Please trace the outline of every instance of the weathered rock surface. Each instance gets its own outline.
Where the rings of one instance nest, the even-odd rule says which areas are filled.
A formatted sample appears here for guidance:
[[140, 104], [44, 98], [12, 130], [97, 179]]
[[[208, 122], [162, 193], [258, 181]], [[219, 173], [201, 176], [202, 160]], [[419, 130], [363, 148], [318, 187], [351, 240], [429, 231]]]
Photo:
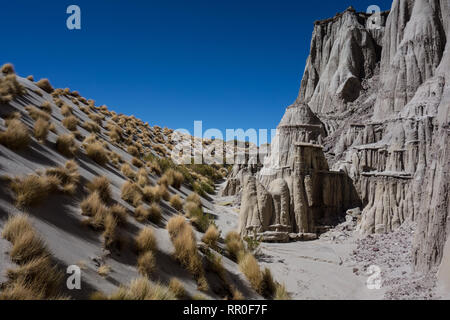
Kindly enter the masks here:
[[[271, 223], [286, 213], [286, 185], [289, 190], [291, 233], [306, 233], [319, 230], [360, 201], [362, 211], [357, 228], [362, 235], [393, 232], [406, 222], [413, 220], [417, 227], [413, 243], [412, 262], [418, 271], [428, 271], [441, 263], [450, 228], [449, 198], [450, 66], [450, 3], [446, 0], [394, 0], [391, 11], [382, 13], [375, 29], [371, 25], [373, 17], [348, 9], [332, 18], [315, 23], [310, 54], [307, 61], [298, 98], [287, 110], [278, 128], [278, 134], [272, 142], [270, 153], [257, 177], [263, 189], [272, 196], [273, 215], [266, 230], [271, 230]], [[308, 151], [298, 152], [299, 144], [306, 142], [324, 146], [324, 154]], [[299, 154], [308, 155], [309, 171], [296, 170]], [[252, 196], [244, 193], [242, 199], [248, 203]], [[280, 226], [284, 225], [281, 220], [276, 220]]]

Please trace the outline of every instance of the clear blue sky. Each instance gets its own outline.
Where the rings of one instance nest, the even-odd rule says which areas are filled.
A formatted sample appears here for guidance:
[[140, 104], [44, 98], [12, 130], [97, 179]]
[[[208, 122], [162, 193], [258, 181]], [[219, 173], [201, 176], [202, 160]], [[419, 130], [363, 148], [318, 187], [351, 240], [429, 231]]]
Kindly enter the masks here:
[[[0, 24], [2, 35], [1, 63], [12, 61], [18, 74], [24, 76], [31, 74], [37, 79], [47, 77], [55, 87], [67, 87], [80, 92], [83, 96], [96, 100], [97, 105], [106, 104], [110, 109], [127, 114], [132, 114], [154, 125], [192, 129], [194, 120], [202, 120], [204, 128], [268, 128], [275, 128], [283, 115], [285, 108], [295, 100], [308, 53], [314, 20], [330, 17], [352, 5], [359, 11], [365, 11], [370, 4], [378, 4], [383, 11], [391, 7], [391, 0], [329, 0], [315, 1], [207, 0], [171, 1], [105, 0], [41, 1], [22, 0], [18, 1], [2, 1]], [[66, 8], [71, 4], [80, 5], [82, 15], [82, 31], [69, 31], [66, 27]]]

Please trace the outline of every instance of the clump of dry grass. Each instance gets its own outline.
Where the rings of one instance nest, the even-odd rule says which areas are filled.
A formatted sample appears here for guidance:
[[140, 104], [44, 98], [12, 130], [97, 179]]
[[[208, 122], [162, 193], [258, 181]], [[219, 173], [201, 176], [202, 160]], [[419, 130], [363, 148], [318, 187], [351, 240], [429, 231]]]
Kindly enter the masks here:
[[1, 144], [11, 149], [16, 150], [24, 149], [29, 145], [30, 141], [30, 136], [28, 128], [19, 120], [13, 119], [8, 121], [7, 131], [0, 132], [0, 144]]
[[118, 204], [112, 205], [109, 209], [110, 214], [115, 217], [116, 221], [117, 221], [118, 225], [124, 225], [126, 224], [128, 215], [127, 214], [127, 210], [122, 206]]
[[47, 138], [50, 127], [50, 122], [42, 118], [40, 118], [35, 122], [34, 126], [33, 131], [34, 129], [34, 134], [35, 138], [39, 140], [40, 142], [44, 142], [46, 139]]
[[32, 105], [27, 105], [29, 106], [25, 106], [25, 109], [28, 113], [31, 118], [36, 121], [37, 120], [41, 118], [48, 121], [50, 119], [50, 115], [47, 112], [43, 111]]
[[172, 292], [166, 287], [159, 284], [152, 284], [148, 279], [144, 278], [139, 278], [132, 281], [129, 286], [122, 286], [108, 298], [111, 300], [176, 300], [176, 298]]
[[178, 261], [196, 278], [199, 289], [203, 290], [207, 290], [208, 285], [204, 276], [204, 271], [201, 259], [197, 249], [197, 243], [192, 228], [181, 215], [170, 219], [167, 225], [167, 229], [173, 245], [175, 249], [174, 256], [177, 261]]
[[169, 290], [174, 294], [176, 298], [181, 299], [185, 298], [187, 296], [186, 291], [183, 285], [179, 280], [175, 278], [171, 278], [169, 282]]
[[183, 203], [181, 197], [178, 195], [172, 195], [169, 202], [170, 204], [175, 210], [180, 211], [183, 207]]
[[12, 64], [8, 63], [7, 63], [3, 65], [1, 69], [1, 72], [5, 75], [15, 74], [14, 66]]
[[148, 174], [145, 168], [141, 168], [138, 170], [137, 181], [138, 185], [142, 188], [143, 188], [148, 185], [149, 181], [148, 176]]
[[44, 78], [35, 83], [38, 87], [48, 93], [52, 93], [54, 90], [54, 89], [50, 83], [49, 80]]
[[11, 181], [10, 186], [12, 190], [15, 194], [16, 205], [19, 207], [31, 206], [39, 204], [43, 202], [53, 191], [57, 190], [58, 186], [61, 182], [57, 177], [51, 176], [41, 176], [33, 174], [22, 177], [16, 177]]
[[194, 192], [195, 193], [191, 193], [186, 199], [186, 202], [192, 202], [196, 204], [200, 207], [202, 206], [202, 204], [200, 196], [198, 194]]
[[19, 265], [17, 268], [7, 270], [6, 274], [8, 279], [0, 293], [0, 300], [26, 300], [47, 299], [60, 298], [59, 291], [60, 286], [63, 276], [55, 264], [53, 264], [51, 257], [43, 241], [34, 230], [27, 216], [22, 214], [18, 214], [9, 218], [4, 227], [2, 236], [13, 244], [10, 253], [11, 259]]
[[75, 131], [77, 128], [78, 123], [78, 119], [75, 116], [71, 115], [62, 120], [62, 124], [69, 130], [71, 131]]
[[76, 162], [72, 160], [66, 162], [64, 167], [60, 167], [50, 168], [46, 170], [46, 176], [55, 176], [60, 182], [60, 187], [63, 192], [72, 195], [76, 192], [80, 177], [78, 170], [78, 166]]
[[121, 198], [125, 201], [130, 202], [133, 206], [137, 207], [142, 200], [142, 192], [140, 188], [137, 184], [132, 182], [126, 181], [122, 187], [121, 192]]
[[109, 179], [104, 176], [96, 176], [92, 181], [87, 184], [88, 189], [91, 193], [97, 191], [102, 201], [106, 203], [111, 200], [111, 191]]
[[99, 133], [101, 131], [101, 127], [96, 123], [91, 121], [87, 121], [83, 124], [83, 128], [87, 131], [91, 133]]
[[245, 250], [245, 249], [244, 245], [240, 236], [237, 232], [233, 231], [231, 231], [226, 235], [225, 240], [226, 248], [231, 257], [236, 261], [238, 260], [240, 256]]
[[135, 147], [137, 146], [130, 145], [129, 147], [128, 145], [127, 152], [134, 157], [139, 157], [140, 155], [139, 150]]
[[70, 158], [75, 156], [78, 150], [78, 146], [76, 142], [75, 143], [75, 138], [73, 134], [64, 134], [57, 137], [56, 146], [57, 151], [64, 155], [65, 156]]
[[146, 221], [149, 218], [150, 214], [148, 209], [143, 205], [139, 205], [135, 210], [134, 215], [137, 221], [142, 222]]
[[105, 277], [111, 272], [111, 268], [107, 265], [105, 264], [103, 264], [98, 267], [97, 271], [100, 276]]
[[8, 103], [15, 99], [17, 97], [22, 95], [26, 93], [26, 91], [24, 87], [19, 83], [15, 75], [14, 74], [10, 74], [5, 76], [5, 77], [0, 79], [0, 103]]
[[110, 125], [109, 127], [109, 131], [108, 133], [110, 138], [112, 142], [117, 143], [117, 144], [122, 142], [123, 140], [122, 131], [120, 127], [116, 125]]
[[144, 200], [150, 202], [155, 203], [159, 203], [160, 201], [162, 196], [161, 191], [161, 187], [159, 186], [147, 186], [143, 188], [143, 194]]
[[183, 209], [186, 214], [187, 217], [191, 219], [192, 224], [200, 231], [202, 232], [206, 232], [211, 223], [211, 220], [209, 214], [207, 214], [203, 211], [202, 207], [198, 205], [198, 203], [190, 201], [189, 201], [184, 204]]
[[103, 166], [104, 165], [108, 162], [108, 155], [103, 145], [99, 142], [93, 142], [95, 143], [87, 144], [86, 143], [85, 148], [87, 156], [92, 159], [92, 160], [98, 164]]
[[159, 223], [161, 219], [161, 209], [159, 205], [155, 203], [152, 203], [149, 208], [148, 211], [149, 214], [148, 219], [154, 223]]
[[104, 246], [107, 248], [111, 247], [116, 241], [117, 239], [117, 234], [116, 232], [118, 223], [116, 217], [111, 214], [109, 210], [104, 218], [103, 225], [104, 230], [102, 235], [104, 240]]
[[263, 289], [263, 277], [259, 267], [258, 263], [254, 257], [251, 253], [245, 253], [239, 260], [239, 267], [242, 273], [246, 276], [250, 283], [253, 289], [259, 293], [262, 293]]
[[284, 284], [277, 284], [275, 293], [273, 299], [276, 300], [291, 300], [291, 297], [289, 293], [288, 293]]
[[136, 178], [136, 174], [135, 172], [128, 163], [124, 163], [121, 167], [121, 172], [128, 178], [132, 180], [134, 180]]
[[89, 114], [88, 115], [88, 116], [91, 120], [95, 122], [100, 126], [102, 126], [104, 118], [106, 117], [103, 116], [95, 113], [91, 113]]
[[52, 107], [50, 102], [49, 101], [45, 101], [41, 104], [40, 109], [42, 110], [48, 114], [52, 114]]
[[147, 251], [147, 252], [140, 254], [138, 258], [137, 263], [138, 271], [141, 275], [149, 277], [152, 273], [156, 267], [156, 263], [154, 255], [152, 251]]
[[179, 172], [172, 169], [168, 169], [160, 179], [159, 178], [158, 184], [168, 186], [172, 186], [177, 189], [179, 189], [184, 181], [184, 175]]
[[102, 229], [104, 220], [108, 214], [108, 208], [104, 205], [98, 192], [95, 191], [90, 194], [81, 202], [81, 206], [82, 214], [85, 216], [91, 217], [87, 220], [89, 225], [90, 225], [96, 229]]
[[68, 117], [72, 115], [73, 115], [73, 111], [72, 107], [66, 104], [63, 104], [61, 108], [61, 113], [64, 117]]
[[131, 163], [138, 168], [142, 168], [144, 164], [143, 163], [143, 162], [135, 157], [133, 158], [132, 159]]
[[153, 229], [149, 227], [144, 227], [144, 228], [140, 230], [139, 234], [137, 235], [135, 239], [135, 243], [137, 251], [141, 253], [144, 252], [150, 251], [154, 251], [157, 249], [157, 245], [156, 238], [154, 235]]
[[203, 237], [202, 236], [202, 241], [210, 247], [213, 248], [215, 248], [217, 244], [218, 238], [219, 240], [220, 233], [216, 226], [212, 224], [208, 227], [208, 228]]
[[19, 214], [10, 217], [5, 225], [4, 225], [2, 233], [2, 237], [9, 241], [9, 242], [14, 243], [19, 236], [33, 230], [32, 226], [27, 215], [23, 214]]

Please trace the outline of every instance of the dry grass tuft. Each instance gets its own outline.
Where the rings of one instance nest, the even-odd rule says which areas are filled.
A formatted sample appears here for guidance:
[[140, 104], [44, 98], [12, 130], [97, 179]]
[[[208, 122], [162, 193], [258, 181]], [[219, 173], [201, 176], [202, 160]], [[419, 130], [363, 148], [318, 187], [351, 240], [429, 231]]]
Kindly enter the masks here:
[[111, 272], [111, 270], [109, 266], [105, 264], [104, 264], [100, 266], [97, 271], [100, 276], [105, 277]]
[[22, 95], [26, 93], [26, 91], [24, 87], [19, 83], [15, 75], [14, 74], [10, 74], [5, 76], [5, 77], [0, 79], [0, 103], [8, 103], [15, 99], [17, 97]]
[[240, 236], [237, 232], [233, 231], [231, 231], [226, 235], [225, 240], [226, 248], [231, 257], [236, 261], [238, 260], [240, 256], [244, 251], [245, 250], [244, 245]]
[[209, 246], [209, 247], [214, 248], [217, 246], [217, 242], [219, 238], [220, 234], [220, 232], [219, 231], [215, 225], [211, 224], [208, 228], [203, 237], [202, 236], [202, 241]]
[[20, 120], [13, 119], [8, 121], [8, 126], [6, 132], [0, 132], [0, 143], [11, 149], [16, 150], [24, 149], [29, 145], [30, 141], [30, 135], [28, 129]]
[[72, 115], [73, 115], [73, 111], [72, 107], [66, 104], [63, 104], [61, 108], [61, 113], [64, 117], [68, 117]]
[[128, 153], [134, 157], [139, 157], [140, 155], [139, 151], [135, 146], [131, 145], [132, 146], [128, 146], [127, 151]]
[[97, 191], [102, 201], [106, 203], [111, 200], [111, 191], [109, 179], [104, 176], [96, 176], [92, 181], [87, 184], [88, 189], [91, 193]]
[[133, 180], [136, 178], [136, 174], [134, 170], [133, 170], [129, 164], [125, 163], [121, 166], [121, 171], [124, 175], [125, 176], [130, 179]]
[[39, 204], [43, 202], [53, 191], [57, 190], [58, 186], [61, 182], [57, 177], [51, 176], [41, 176], [32, 174], [22, 177], [18, 177], [14, 178], [10, 184], [11, 189], [15, 193], [16, 205], [19, 207], [31, 206]]
[[144, 228], [140, 230], [139, 234], [137, 235], [135, 239], [135, 243], [137, 251], [141, 253], [149, 251], [155, 251], [157, 247], [157, 244], [156, 239], [154, 235], [153, 229], [149, 227], [144, 227]]
[[143, 162], [135, 157], [133, 158], [132, 159], [131, 163], [138, 168], [142, 168], [144, 164], [143, 163]]
[[70, 158], [75, 156], [78, 150], [78, 146], [75, 140], [75, 138], [73, 134], [64, 134], [57, 137], [56, 146], [57, 151], [64, 155], [65, 156]]
[[143, 194], [144, 200], [150, 202], [155, 203], [159, 203], [160, 201], [162, 196], [161, 191], [161, 187], [159, 186], [147, 186], [143, 188]]
[[143, 205], [139, 205], [135, 210], [134, 215], [137, 221], [142, 222], [146, 221], [149, 218], [150, 214], [148, 209]]
[[42, 110], [48, 114], [52, 114], [52, 107], [50, 102], [49, 101], [45, 101], [41, 104], [40, 109]]
[[196, 203], [200, 208], [202, 205], [202, 204], [200, 196], [196, 193], [192, 193], [186, 198], [186, 202], [191, 202]]
[[32, 231], [33, 229], [28, 217], [26, 214], [16, 214], [18, 215], [11, 216], [4, 225], [2, 233], [2, 237], [9, 241], [9, 242], [14, 243], [19, 236], [29, 231]]
[[208, 286], [204, 277], [204, 272], [202, 262], [199, 253], [198, 253], [196, 240], [191, 225], [187, 223], [183, 216], [178, 216], [170, 219], [167, 225], [167, 229], [174, 247], [175, 248], [174, 257], [178, 261], [196, 278], [199, 289], [206, 290]]
[[273, 299], [276, 300], [291, 300], [291, 297], [287, 291], [285, 285], [283, 284], [277, 284], [275, 293]]
[[132, 182], [126, 181], [123, 185], [121, 191], [121, 198], [136, 207], [137, 207], [142, 200], [142, 192], [140, 188], [137, 184]]
[[122, 206], [118, 204], [112, 205], [109, 209], [110, 214], [115, 217], [118, 224], [119, 225], [125, 225], [127, 221], [128, 217], [127, 210]]
[[72, 195], [76, 192], [80, 177], [78, 170], [78, 166], [76, 162], [72, 160], [66, 162], [65, 167], [60, 167], [50, 168], [46, 170], [46, 176], [53, 176], [57, 178], [60, 182], [60, 187], [63, 192]]
[[118, 223], [116, 217], [109, 212], [111, 211], [108, 211], [106, 215], [104, 217], [103, 225], [104, 231], [102, 235], [104, 240], [104, 247], [107, 248], [111, 247], [116, 241], [117, 239], [117, 234], [116, 232]]
[[71, 131], [75, 131], [77, 128], [78, 123], [78, 119], [73, 115], [70, 115], [62, 120], [62, 124], [69, 130]]
[[50, 83], [49, 80], [44, 78], [35, 83], [38, 87], [48, 93], [52, 93], [54, 90], [54, 89]]
[[90, 217], [94, 219], [96, 223], [91, 225], [98, 227], [98, 228], [102, 226], [104, 218], [107, 216], [108, 211], [105, 205], [104, 205], [98, 192], [94, 191], [85, 198], [81, 203], [82, 215]]
[[186, 291], [183, 285], [179, 280], [175, 278], [171, 278], [168, 286], [170, 291], [174, 294], [177, 299], [182, 299], [186, 297], [187, 296]]
[[85, 148], [87, 156], [92, 159], [92, 160], [98, 164], [103, 166], [104, 165], [108, 162], [108, 155], [103, 145], [99, 142], [95, 142], [90, 144], [85, 145]]
[[172, 186], [177, 189], [179, 189], [184, 181], [184, 175], [179, 172], [172, 169], [168, 169], [160, 179], [159, 178], [158, 184], [168, 186]]
[[0, 293], [0, 300], [20, 300], [53, 299], [62, 298], [59, 294], [59, 289], [63, 276], [51, 259], [50, 254], [41, 238], [36, 234], [27, 216], [22, 214], [10, 217], [6, 223], [3, 232], [3, 237], [12, 243], [12, 248], [10, 252], [11, 259], [20, 265], [15, 269], [8, 269], [6, 273], [9, 281], [3, 284], [3, 289]]
[[15, 71], [13, 65], [9, 63], [7, 63], [3, 65], [1, 69], [1, 72], [5, 75], [15, 74]]
[[27, 105], [29, 106], [25, 106], [25, 109], [28, 113], [31, 118], [36, 121], [37, 120], [41, 118], [48, 121], [50, 119], [50, 115], [47, 112], [43, 111], [32, 105]]
[[257, 292], [261, 294], [263, 293], [263, 277], [261, 272], [257, 261], [251, 253], [245, 253], [240, 257], [239, 262], [239, 267], [242, 273], [246, 276], [250, 283], [253, 289]]
[[152, 251], [148, 251], [144, 253], [140, 255], [139, 255], [137, 263], [138, 270], [141, 275], [150, 277], [156, 266], [156, 263], [154, 255]]
[[183, 208], [183, 202], [180, 196], [178, 194], [176, 195], [171, 196], [170, 201], [169, 201], [171, 206], [176, 210], [179, 211]]
[[33, 131], [34, 129], [34, 134], [35, 138], [39, 140], [40, 142], [44, 142], [46, 139], [47, 138], [50, 127], [50, 122], [42, 118], [40, 118], [35, 122], [34, 126]]
[[172, 292], [166, 287], [159, 284], [155, 284], [151, 283], [148, 279], [144, 278], [139, 278], [132, 281], [129, 286], [122, 286], [108, 298], [111, 300], [176, 300], [176, 298]]
[[83, 124], [83, 128], [87, 131], [91, 133], [99, 133], [101, 131], [101, 127], [96, 123], [91, 121], [87, 121]]
[[154, 223], [159, 223], [161, 219], [161, 209], [159, 205], [155, 203], [152, 203], [149, 208], [148, 211], [149, 215], [148, 219]]

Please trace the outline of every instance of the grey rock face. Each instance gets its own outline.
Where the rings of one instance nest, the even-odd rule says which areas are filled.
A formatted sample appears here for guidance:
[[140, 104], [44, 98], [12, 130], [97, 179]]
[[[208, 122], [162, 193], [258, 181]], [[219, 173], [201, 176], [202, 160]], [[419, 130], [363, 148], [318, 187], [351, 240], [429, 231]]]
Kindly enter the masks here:
[[[311, 52], [308, 58], [297, 101], [288, 108], [279, 126], [279, 133], [272, 143], [271, 150], [257, 179], [272, 199], [273, 215], [267, 226], [260, 229], [280, 232], [284, 223], [270, 226], [287, 208], [281, 197], [289, 188], [291, 232], [308, 233], [327, 223], [340, 212], [353, 207], [360, 200], [362, 213], [357, 229], [364, 235], [375, 233], [387, 233], [395, 230], [408, 220], [415, 221], [417, 226], [414, 242], [413, 262], [417, 270], [425, 271], [440, 264], [450, 229], [449, 201], [450, 63], [450, 3], [446, 0], [394, 0], [391, 11], [380, 14], [382, 22], [379, 29], [369, 29], [371, 16], [349, 9], [331, 19], [316, 22], [311, 43]], [[325, 155], [309, 151], [298, 152], [298, 143], [324, 144]], [[300, 155], [308, 157], [312, 169], [308, 172], [296, 169]], [[244, 192], [242, 201], [248, 203], [252, 196]], [[332, 190], [345, 190], [340, 194]]]
[[319, 114], [345, 111], [348, 103], [352, 102], [357, 99], [360, 94], [362, 80], [371, 77], [374, 73], [376, 66], [380, 59], [381, 48], [379, 43], [384, 31], [384, 25], [386, 13], [382, 14], [377, 30], [370, 28], [368, 23], [370, 16], [363, 13], [357, 13], [354, 9], [350, 8], [330, 19], [315, 22], [311, 43], [311, 52], [307, 61], [297, 101], [308, 103], [312, 110]]

